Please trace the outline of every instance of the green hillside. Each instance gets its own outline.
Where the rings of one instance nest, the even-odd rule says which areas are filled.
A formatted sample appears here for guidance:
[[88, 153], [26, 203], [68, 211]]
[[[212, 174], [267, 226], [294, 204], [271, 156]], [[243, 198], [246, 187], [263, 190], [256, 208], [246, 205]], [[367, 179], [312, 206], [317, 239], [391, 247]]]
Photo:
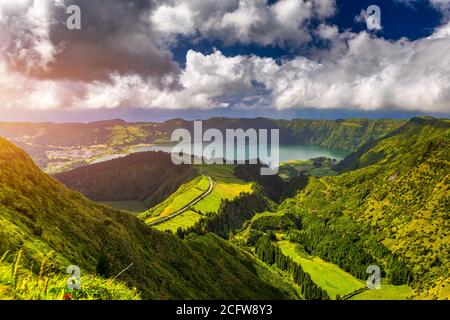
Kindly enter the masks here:
[[366, 143], [379, 139], [402, 126], [406, 121], [402, 120], [384, 119], [377, 120], [359, 119], [327, 120], [313, 120], [295, 119], [290, 121], [284, 120], [278, 120], [277, 123], [282, 131], [281, 136], [285, 137], [284, 141], [291, 143], [305, 143], [319, 145], [325, 147], [350, 151], [354, 151]]
[[[210, 176], [214, 182], [213, 193], [182, 214], [152, 228], [130, 214], [93, 203], [80, 194], [73, 192], [40, 171], [25, 153], [4, 140], [0, 140], [0, 258], [6, 251], [5, 258], [0, 261], [0, 297], [36, 298], [36, 294], [51, 298], [61, 298], [61, 289], [43, 294], [39, 286], [33, 292], [17, 290], [29, 281], [40, 284], [47, 277], [52, 288], [60, 288], [65, 269], [72, 264], [78, 265], [93, 283], [87, 282], [86, 297], [99, 298], [99, 291], [112, 298], [191, 299], [295, 299], [299, 297], [315, 299], [341, 298], [362, 299], [450, 299], [450, 224], [449, 219], [450, 121], [421, 117], [406, 122], [391, 120], [290, 121], [263, 119], [210, 119], [207, 125], [238, 126], [264, 125], [279, 127], [291, 143], [312, 143], [350, 150], [359, 149], [337, 165], [328, 159], [292, 163], [282, 170], [282, 177], [260, 177], [258, 166], [199, 166], [195, 169], [201, 176], [177, 180], [180, 185], [157, 202], [162, 201], [140, 217], [148, 221], [175, 212], [208, 189]], [[382, 290], [359, 292], [367, 277], [367, 265], [380, 265], [383, 279]], [[158, 175], [162, 160], [147, 167], [131, 166], [137, 180], [140, 167], [150, 176]], [[51, 259], [51, 275], [39, 272], [49, 252], [55, 252]], [[173, 120], [160, 125], [166, 130], [176, 126], [189, 126], [189, 121]], [[103, 176], [110, 181], [115, 174], [127, 186], [127, 174], [112, 173], [108, 176], [102, 167]], [[24, 252], [20, 265], [21, 273], [13, 273], [18, 252]], [[116, 284], [124, 294], [112, 295], [108, 293]], [[132, 263], [132, 267], [115, 280], [110, 279]], [[177, 174], [172, 170], [167, 170], [171, 180]], [[158, 230], [171, 230], [179, 237]], [[96, 183], [94, 170], [92, 183]], [[158, 183], [164, 185], [164, 177]]]
[[163, 223], [154, 226], [155, 229], [162, 231], [169, 231], [175, 234], [179, 228], [185, 229], [189, 228], [193, 226], [201, 220], [205, 216], [195, 211], [191, 210], [187, 210], [181, 214]]
[[[415, 118], [387, 136], [364, 146], [335, 167], [342, 174], [319, 178], [309, 177], [290, 198], [281, 203], [276, 211], [256, 215], [242, 226], [241, 231], [232, 238], [234, 242], [244, 247], [253, 248], [260, 237], [274, 231], [283, 254], [293, 259], [310, 275], [313, 281], [332, 296], [344, 297], [367, 279], [366, 267], [372, 264], [379, 265], [382, 270], [383, 284], [382, 290], [375, 292], [366, 292], [355, 295], [353, 299], [385, 299], [413, 297], [417, 299], [450, 298], [450, 227], [448, 217], [450, 211], [449, 192], [449, 165], [450, 121], [427, 118]], [[343, 271], [348, 277], [341, 276], [339, 281], [332, 278]]]
[[172, 194], [166, 199], [162, 202], [151, 208], [145, 212], [140, 215], [140, 218], [144, 219], [146, 222], [151, 223], [171, 215], [182, 209], [207, 191], [209, 187], [209, 179], [205, 176], [199, 176], [188, 182], [182, 185]]
[[[390, 270], [389, 262], [374, 243], [380, 243], [395, 255], [405, 261], [410, 270], [413, 288], [419, 297], [434, 291], [436, 297], [443, 298], [438, 292], [449, 292], [441, 289], [450, 286], [450, 223], [448, 217], [450, 210], [449, 185], [450, 163], [450, 121], [425, 118], [415, 118], [387, 137], [364, 147], [344, 161], [340, 166], [340, 170], [355, 169], [334, 177], [326, 177], [319, 180], [311, 180], [307, 187], [294, 199], [287, 201], [283, 206], [303, 215], [305, 235], [299, 234], [300, 238], [308, 236], [307, 226], [316, 232], [323, 229], [330, 233], [332, 228], [339, 230], [345, 229], [346, 238], [358, 241], [368, 254], [383, 261], [388, 274], [396, 271]], [[327, 248], [323, 247], [314, 249], [327, 257]], [[322, 228], [319, 221], [327, 221], [328, 227]]]
[[[55, 273], [63, 274], [68, 265], [78, 265], [84, 274], [92, 274], [110, 279], [132, 263], [132, 267], [118, 278], [130, 288], [136, 287], [143, 298], [160, 299], [284, 299], [297, 297], [296, 289], [260, 262], [243, 251], [212, 234], [183, 241], [171, 235], [153, 230], [131, 215], [92, 203], [82, 195], [71, 191], [40, 171], [25, 153], [1, 138], [0, 143], [0, 252], [9, 252], [6, 263], [14, 263], [14, 257], [19, 250], [23, 250], [22, 266], [38, 275], [46, 253], [55, 252], [52, 262], [55, 266]], [[4, 279], [2, 272], [1, 292], [9, 292], [8, 278]]]
[[223, 200], [232, 200], [239, 196], [242, 193], [251, 193], [252, 191], [253, 182], [247, 182], [236, 177], [234, 165], [202, 165], [198, 168], [202, 173], [212, 178], [214, 182], [214, 187], [212, 192], [205, 199], [194, 206], [194, 209], [199, 212], [206, 213], [217, 213]]

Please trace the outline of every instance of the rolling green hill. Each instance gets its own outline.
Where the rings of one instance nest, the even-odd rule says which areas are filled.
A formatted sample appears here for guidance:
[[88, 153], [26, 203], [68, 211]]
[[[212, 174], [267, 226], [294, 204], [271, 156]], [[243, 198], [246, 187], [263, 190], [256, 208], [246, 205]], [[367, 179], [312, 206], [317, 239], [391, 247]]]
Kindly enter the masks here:
[[122, 205], [127, 209], [127, 201], [132, 210], [135, 204], [128, 201], [136, 201], [142, 203], [142, 206], [149, 208], [162, 201], [175, 191], [183, 184], [198, 176], [198, 172], [194, 167], [187, 165], [174, 165], [169, 154], [161, 152], [143, 152], [129, 155], [125, 157], [83, 167], [55, 175], [55, 178], [73, 190], [79, 191], [90, 199], [95, 201], [108, 202], [117, 207]]
[[153, 207], [139, 215], [139, 217], [149, 223], [154, 222], [160, 219], [171, 215], [182, 209], [207, 191], [209, 187], [209, 179], [205, 176], [200, 176], [195, 178], [187, 183], [181, 186], [172, 194], [166, 199], [162, 202]]
[[285, 137], [286, 143], [304, 143], [318, 145], [325, 147], [350, 151], [355, 151], [364, 144], [381, 138], [402, 126], [406, 121], [402, 120], [384, 119], [377, 120], [359, 119], [327, 120], [311, 120], [296, 119], [289, 121], [281, 120], [276, 121], [282, 132], [280, 135]]
[[195, 205], [194, 209], [202, 213], [217, 213], [223, 200], [233, 200], [242, 193], [252, 193], [252, 186], [254, 185], [253, 181], [245, 181], [237, 177], [235, 173], [235, 165], [203, 165], [198, 168], [202, 173], [212, 178], [214, 182], [214, 187], [212, 192], [202, 201]]
[[[46, 255], [53, 251], [52, 263], [56, 274], [62, 274], [69, 265], [78, 265], [83, 273], [109, 278], [117, 274], [132, 263], [132, 267], [118, 278], [131, 288], [136, 287], [144, 299], [276, 299], [297, 298], [297, 291], [293, 286], [250, 255], [212, 234], [183, 241], [174, 236], [153, 230], [131, 215], [93, 203], [80, 194], [71, 191], [37, 168], [27, 154], [5, 140], [0, 139], [0, 252], [9, 252], [6, 263], [14, 263], [13, 258], [20, 249], [23, 253], [22, 266], [38, 275]], [[9, 292], [4, 283], [10, 281], [2, 276], [0, 292]]]

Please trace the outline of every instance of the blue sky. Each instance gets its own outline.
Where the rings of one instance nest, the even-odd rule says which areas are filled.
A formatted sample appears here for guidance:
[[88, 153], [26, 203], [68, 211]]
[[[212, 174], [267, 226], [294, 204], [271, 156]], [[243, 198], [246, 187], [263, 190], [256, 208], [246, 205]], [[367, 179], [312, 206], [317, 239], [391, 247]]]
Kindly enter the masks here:
[[[442, 17], [442, 12], [433, 6], [426, 0], [419, 0], [409, 5], [399, 1], [387, 0], [360, 0], [356, 1], [342, 0], [337, 0], [337, 14], [329, 20], [330, 22], [338, 26], [341, 31], [350, 29], [354, 32], [366, 31], [366, 25], [360, 23], [356, 23], [354, 19], [361, 11], [371, 5], [378, 5], [382, 11], [382, 19], [383, 31], [376, 34], [380, 37], [391, 40], [398, 40], [405, 37], [411, 40], [415, 40], [429, 36], [433, 33], [434, 29], [440, 25]], [[240, 44], [230, 45], [226, 45], [220, 41], [212, 41], [204, 40], [198, 43], [193, 43], [190, 38], [181, 39], [172, 50], [176, 61], [185, 67], [186, 59], [186, 52], [192, 49], [207, 54], [212, 52], [214, 47], [218, 49], [228, 56], [255, 54], [259, 56], [278, 58], [285, 57], [289, 58], [296, 54], [301, 54], [303, 50], [298, 50], [295, 48], [282, 48], [277, 45], [272, 46], [244, 45]]]
[[431, 35], [435, 28], [439, 26], [442, 18], [442, 12], [430, 5], [429, 1], [425, 0], [419, 0], [407, 5], [399, 1], [391, 1], [359, 0], [357, 1], [338, 1], [339, 13], [333, 20], [342, 29], [350, 28], [356, 32], [364, 31], [365, 26], [362, 24], [354, 24], [354, 17], [360, 12], [361, 8], [366, 8], [370, 5], [374, 4], [379, 6], [382, 11], [382, 23], [384, 30], [378, 35], [384, 38], [393, 40], [397, 40], [404, 37], [414, 40]]
[[[364, 0], [358, 1], [326, 0], [194, 0], [119, 0], [96, 3], [86, 0], [72, 0], [81, 10], [81, 30], [68, 30], [66, 26], [66, 4], [62, 0], [24, 1], [18, 2], [0, 2], [0, 80], [1, 120], [54, 121], [86, 121], [121, 117], [127, 120], [163, 120], [175, 117], [189, 118], [270, 116], [279, 118], [408, 117], [427, 114], [446, 118], [450, 112], [450, 58], [447, 53], [450, 49], [450, 0]], [[372, 4], [381, 8], [381, 31], [367, 30], [365, 11]]]

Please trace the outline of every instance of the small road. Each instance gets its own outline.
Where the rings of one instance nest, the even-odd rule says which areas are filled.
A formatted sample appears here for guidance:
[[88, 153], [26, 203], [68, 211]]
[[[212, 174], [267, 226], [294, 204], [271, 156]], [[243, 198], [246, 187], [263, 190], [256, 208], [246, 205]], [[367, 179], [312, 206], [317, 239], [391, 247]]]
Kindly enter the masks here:
[[343, 296], [341, 299], [344, 300], [349, 300], [353, 297], [365, 291], [370, 290], [366, 287], [361, 288], [356, 290], [355, 291]]
[[202, 200], [206, 197], [212, 192], [214, 185], [213, 181], [211, 177], [207, 176], [207, 177], [209, 181], [209, 187], [207, 191], [201, 195], [192, 200], [192, 201], [179, 210], [174, 213], [167, 216], [156, 221], [147, 224], [150, 226], [153, 226], [158, 225], [169, 220], [170, 220], [183, 213]]

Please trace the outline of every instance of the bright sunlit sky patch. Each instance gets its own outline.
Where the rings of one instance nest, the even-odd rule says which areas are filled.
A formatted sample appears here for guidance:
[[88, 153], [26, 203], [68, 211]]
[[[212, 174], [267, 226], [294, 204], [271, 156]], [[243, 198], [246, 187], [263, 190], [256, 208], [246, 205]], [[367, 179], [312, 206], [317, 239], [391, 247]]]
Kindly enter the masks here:
[[[0, 120], [67, 120], [72, 114], [79, 120], [117, 117], [144, 118], [178, 115], [271, 116], [289, 117], [302, 116], [320, 117], [359, 116], [407, 116], [418, 114], [449, 115], [450, 108], [450, 0], [388, 0], [384, 1], [296, 0], [167, 0], [163, 1], [137, 0], [22, 0], [18, 1], [0, 0]], [[380, 31], [369, 31], [361, 18], [369, 5], [379, 5], [382, 15]], [[82, 30], [67, 30], [65, 7], [73, 4], [81, 8]]]

